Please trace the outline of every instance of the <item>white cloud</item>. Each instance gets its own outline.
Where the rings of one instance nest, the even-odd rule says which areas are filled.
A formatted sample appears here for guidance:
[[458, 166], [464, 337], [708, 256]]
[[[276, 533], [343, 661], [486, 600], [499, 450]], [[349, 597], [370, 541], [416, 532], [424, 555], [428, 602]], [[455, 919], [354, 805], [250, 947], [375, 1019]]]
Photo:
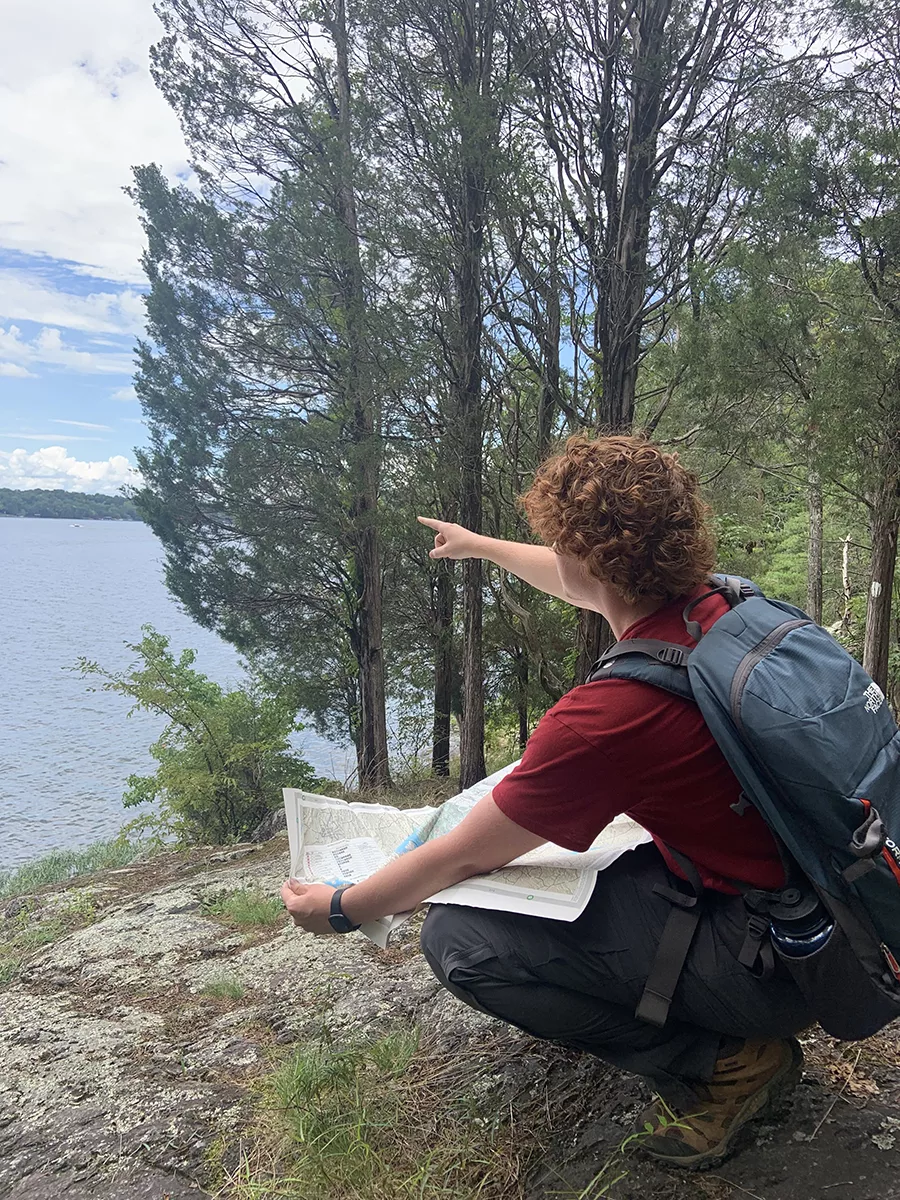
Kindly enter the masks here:
[[112, 427], [105, 424], [98, 424], [73, 420], [63, 419], [53, 419], [53, 423], [62, 424], [68, 426], [100, 431], [107, 432], [112, 432]]
[[133, 385], [119, 388], [114, 390], [111, 394], [111, 399], [119, 401], [133, 401], [137, 399], [136, 391]]
[[103, 351], [101, 352], [80, 350], [64, 342], [58, 328], [44, 327], [35, 338], [29, 341], [23, 337], [20, 329], [15, 325], [11, 325], [6, 329], [0, 327], [0, 356], [22, 366], [42, 364], [63, 368], [80, 373], [99, 374], [129, 374], [133, 369], [133, 361], [130, 354]]
[[37, 378], [35, 374], [29, 371], [23, 366], [10, 362], [0, 362], [0, 377], [25, 378]]
[[83, 461], [70, 457], [62, 445], [50, 445], [30, 453], [22, 447], [8, 453], [0, 451], [0, 486], [21, 489], [45, 488], [116, 494], [124, 484], [140, 484], [140, 477], [126, 457], [121, 455], [113, 456], [104, 461], [92, 462]]
[[36, 272], [32, 278], [14, 269], [0, 269], [0, 318], [17, 319], [89, 333], [137, 334], [144, 331], [144, 311], [141, 294], [133, 289], [118, 291], [99, 291], [83, 296], [61, 291], [51, 282], [40, 279]]
[[154, 161], [171, 177], [186, 169], [186, 154], [177, 120], [153, 85], [148, 68], [148, 48], [163, 32], [149, 0], [86, 0], [62, 5], [58, 0], [33, 0], [5, 7], [0, 48], [0, 145], [4, 146], [0, 174], [0, 245], [32, 254], [42, 254], [80, 264], [102, 278], [134, 283], [142, 279], [138, 261], [144, 238], [131, 200], [121, 190], [131, 182], [131, 165]]

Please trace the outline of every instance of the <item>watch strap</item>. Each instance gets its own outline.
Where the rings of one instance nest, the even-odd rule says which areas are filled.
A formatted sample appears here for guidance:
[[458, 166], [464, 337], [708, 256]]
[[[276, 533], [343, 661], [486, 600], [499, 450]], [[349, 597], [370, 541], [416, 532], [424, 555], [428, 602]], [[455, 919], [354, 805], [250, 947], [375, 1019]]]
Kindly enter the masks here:
[[349, 918], [343, 912], [341, 901], [343, 893], [349, 889], [354, 884], [346, 884], [336, 889], [331, 898], [329, 918], [329, 923], [336, 932], [343, 934], [357, 930], [360, 926], [351, 922]]

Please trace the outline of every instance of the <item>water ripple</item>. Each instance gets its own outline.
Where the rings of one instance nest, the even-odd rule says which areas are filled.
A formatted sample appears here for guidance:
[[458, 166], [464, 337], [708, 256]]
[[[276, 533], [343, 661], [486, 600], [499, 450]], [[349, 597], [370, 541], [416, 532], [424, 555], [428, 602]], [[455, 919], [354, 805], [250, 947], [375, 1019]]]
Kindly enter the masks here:
[[[164, 723], [146, 712], [127, 717], [127, 700], [110, 693], [88, 691], [88, 682], [69, 669], [82, 655], [116, 671], [134, 660], [124, 643], [139, 641], [141, 625], [148, 623], [172, 639], [173, 650], [191, 646], [198, 651], [196, 666], [221, 684], [239, 683], [242, 672], [234, 649], [191, 621], [163, 587], [161, 545], [148, 528], [139, 522], [87, 522], [77, 526], [63, 520], [0, 518], [0, 620], [3, 684], [0, 688], [0, 866], [13, 867], [56, 848], [75, 848], [115, 834], [133, 812], [122, 808], [121, 799], [128, 775], [146, 773], [154, 766], [147, 750]], [[351, 771], [351, 753], [305, 730], [300, 739], [303, 751], [320, 774], [344, 777]]]

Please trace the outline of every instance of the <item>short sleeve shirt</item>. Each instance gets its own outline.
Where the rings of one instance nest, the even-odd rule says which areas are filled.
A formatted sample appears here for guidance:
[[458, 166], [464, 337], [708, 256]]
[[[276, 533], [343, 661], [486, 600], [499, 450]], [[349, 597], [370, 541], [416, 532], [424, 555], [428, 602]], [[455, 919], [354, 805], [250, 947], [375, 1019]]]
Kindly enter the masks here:
[[[649, 831], [674, 872], [681, 873], [666, 852], [667, 844], [693, 860], [706, 887], [733, 893], [730, 879], [769, 890], [784, 885], [783, 867], [771, 832], [755, 808], [740, 805], [740, 787], [694, 703], [642, 682], [612, 678], [575, 687], [545, 714], [528, 741], [521, 763], [493, 789], [493, 799], [504, 814], [526, 830], [570, 850], [585, 851], [607, 824], [624, 812]], [[683, 597], [633, 624], [621, 638], [651, 638], [692, 646], [682, 615], [685, 604], [709, 590], [702, 586], [690, 597]], [[690, 615], [706, 630], [728, 607], [721, 595], [704, 600]]]

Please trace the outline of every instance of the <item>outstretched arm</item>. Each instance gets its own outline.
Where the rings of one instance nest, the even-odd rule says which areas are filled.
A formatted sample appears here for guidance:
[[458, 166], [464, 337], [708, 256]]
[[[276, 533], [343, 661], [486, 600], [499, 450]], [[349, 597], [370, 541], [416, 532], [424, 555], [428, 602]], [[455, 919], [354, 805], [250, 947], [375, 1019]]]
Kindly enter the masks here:
[[461, 525], [418, 516], [419, 522], [436, 532], [435, 547], [429, 552], [432, 558], [462, 559], [471, 557], [487, 559], [539, 590], [561, 599], [567, 600], [557, 571], [555, 554], [549, 547], [492, 538], [472, 532]]
[[[413, 910], [429, 896], [464, 879], [489, 872], [540, 845], [547, 840], [522, 828], [503, 814], [489, 794], [478, 802], [460, 824], [450, 832], [397, 858], [346, 892], [342, 898], [342, 911], [355, 924], [365, 923], [386, 915]], [[282, 897], [295, 923], [313, 933], [331, 933], [328, 914], [334, 888], [323, 884], [306, 885], [289, 880], [282, 888]]]

